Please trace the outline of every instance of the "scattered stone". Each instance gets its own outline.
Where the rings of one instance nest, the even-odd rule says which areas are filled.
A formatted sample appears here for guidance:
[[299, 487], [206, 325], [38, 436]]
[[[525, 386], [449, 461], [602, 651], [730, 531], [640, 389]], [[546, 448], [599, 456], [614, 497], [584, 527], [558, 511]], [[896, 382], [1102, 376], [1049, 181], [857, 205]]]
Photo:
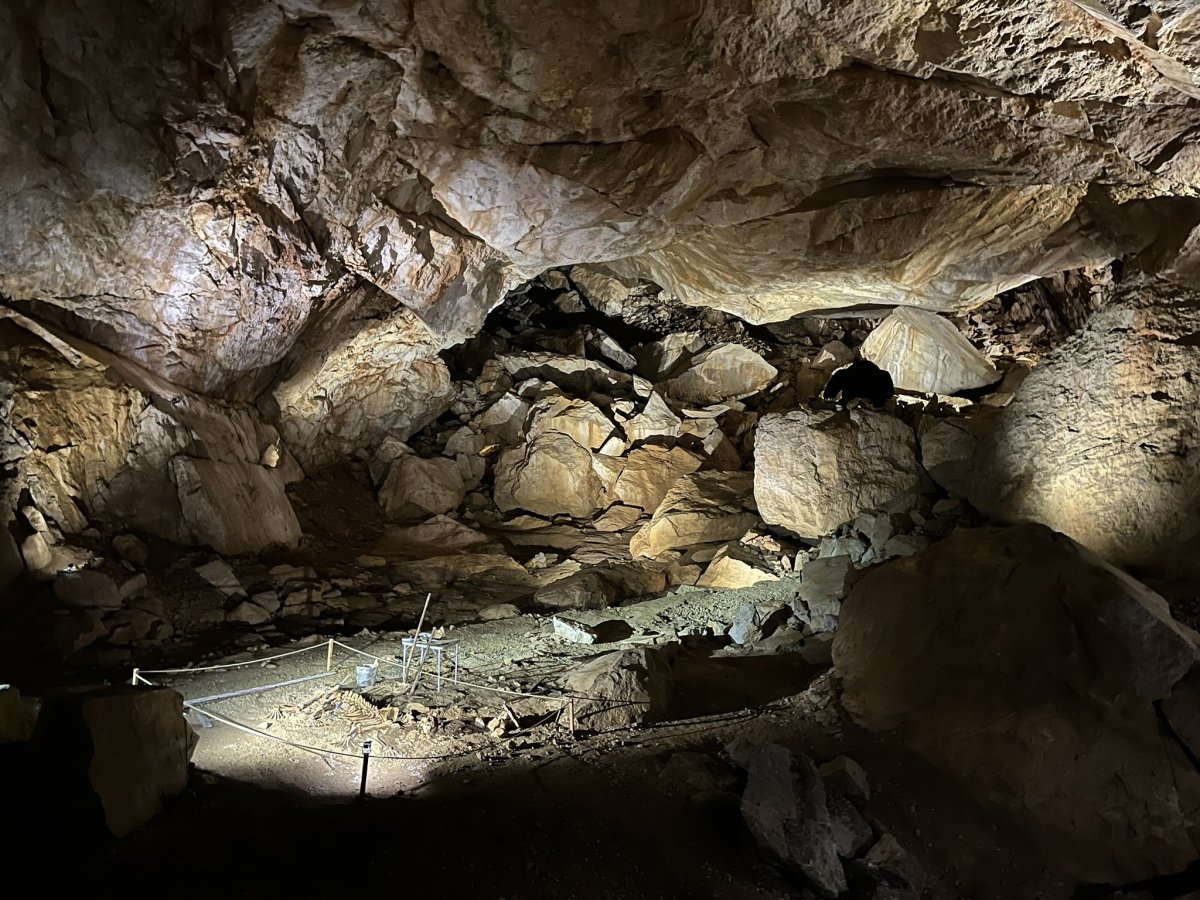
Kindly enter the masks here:
[[227, 597], [244, 596], [245, 592], [240, 582], [231, 567], [223, 559], [218, 559], [196, 567], [195, 571], [199, 576]]
[[698, 587], [731, 589], [746, 587], [766, 581], [777, 580], [779, 575], [764, 568], [761, 559], [757, 559], [749, 553], [742, 551], [739, 544], [729, 543], [719, 548], [701, 577], [696, 583]]
[[794, 612], [808, 628], [817, 633], [837, 631], [842, 603], [859, 576], [849, 555], [837, 555], [811, 560], [804, 566]]
[[196, 739], [184, 718], [181, 695], [169, 688], [124, 685], [48, 695], [44, 700], [33, 738], [40, 759], [58, 776], [45, 784], [46, 801], [56, 806], [59, 819], [72, 824], [89, 824], [98, 802], [107, 829], [120, 838], [143, 826], [160, 812], [164, 799], [180, 794], [187, 786], [189, 761]]
[[598, 636], [595, 630], [586, 624], [560, 618], [555, 616], [552, 621], [555, 634], [571, 642], [581, 644], [593, 644], [597, 642]]
[[139, 568], [145, 566], [149, 557], [149, 548], [137, 536], [130, 534], [122, 534], [114, 537], [112, 543], [113, 551], [122, 559]]
[[72, 607], [94, 607], [104, 609], [116, 609], [122, 607], [122, 598], [119, 590], [113, 579], [99, 571], [84, 569], [85, 570], [61, 572], [55, 579], [53, 585], [54, 594], [64, 605]]
[[929, 538], [914, 533], [895, 536], [886, 542], [880, 554], [880, 558], [885, 559], [904, 556], [910, 556], [921, 552], [929, 546]]
[[266, 590], [268, 591], [257, 592], [249, 598], [250, 602], [260, 607], [270, 614], [273, 614], [279, 610], [281, 606], [281, 601], [277, 592], [273, 590]]
[[931, 763], [971, 786], [974, 799], [1018, 819], [1050, 856], [1078, 881], [1121, 883], [1179, 871], [1200, 855], [1190, 823], [1200, 818], [1200, 779], [1178, 777], [1188, 767], [1178, 746], [1161, 738], [1158, 707], [1200, 662], [1196, 635], [1173, 620], [1164, 599], [1063, 536], [1035, 524], [1010, 528], [962, 529], [919, 554], [868, 570], [844, 599], [834, 646], [835, 669], [843, 682], [843, 705], [859, 724], [877, 732], [900, 728], [907, 742]]
[[758, 843], [778, 858], [785, 866], [806, 878], [822, 896], [833, 898], [845, 892], [848, 887], [840, 859], [826, 801], [825, 788], [811, 760], [776, 744], [766, 744], [749, 750], [747, 757], [747, 782], [741, 805], [742, 814], [748, 828]]
[[227, 614], [227, 618], [231, 621], [253, 626], [263, 624], [269, 621], [271, 617], [267, 611], [255, 603], [248, 600], [239, 604]]
[[613, 492], [625, 506], [639, 507], [648, 512], [656, 510], [670, 490], [682, 476], [690, 474], [700, 469], [704, 460], [679, 447], [669, 449], [655, 445], [646, 445], [631, 452], [613, 487]]
[[865, 803], [870, 797], [869, 779], [860, 765], [854, 760], [845, 756], [840, 756], [818, 767], [818, 773], [827, 786], [827, 792], [841, 793], [859, 802]]
[[139, 573], [124, 581], [119, 588], [119, 594], [123, 603], [141, 594], [146, 588], [148, 584], [148, 579], [145, 573]]
[[484, 608], [479, 611], [479, 619], [486, 622], [491, 621], [495, 621], [517, 617], [521, 615], [521, 610], [515, 605], [508, 603], [499, 603]]
[[32, 736], [37, 715], [37, 707], [23, 700], [18, 689], [10, 685], [0, 685], [0, 744], [13, 743], [29, 741]]
[[359, 555], [356, 560], [357, 565], [366, 568], [378, 568], [386, 566], [388, 561], [385, 557], [370, 555]]
[[643, 513], [642, 509], [632, 506], [627, 506], [620, 504], [615, 504], [602, 514], [592, 521], [593, 528], [598, 531], [607, 533], [623, 531], [636, 523]]
[[971, 344], [950, 321], [933, 313], [911, 307], [902, 306], [897, 308], [874, 329], [860, 347], [861, 356], [889, 372], [896, 388], [916, 392], [950, 394], [995, 383], [1000, 377], [993, 363]]
[[855, 358], [855, 352], [840, 341], [835, 340], [825, 344], [810, 364], [811, 369], [823, 372], [831, 372], [853, 362]]
[[546, 432], [555, 432], [570, 437], [581, 446], [591, 450], [597, 450], [604, 446], [614, 434], [615, 425], [597, 406], [587, 401], [556, 397], [541, 401], [533, 406], [528, 433], [530, 440]]
[[176, 486], [184, 524], [193, 543], [210, 546], [218, 553], [237, 555], [257, 553], [273, 547], [295, 548], [302, 537], [299, 522], [287, 497], [280, 470], [253, 464], [178, 456], [171, 460], [172, 480]]
[[926, 876], [920, 865], [910, 853], [902, 847], [892, 834], [883, 834], [864, 858], [867, 865], [894, 878], [904, 886], [919, 895], [925, 890]]
[[601, 504], [603, 484], [593, 468], [591, 452], [568, 436], [551, 431], [537, 436], [522, 448], [507, 451], [501, 455], [496, 465], [494, 494], [497, 507], [503, 511], [522, 509], [536, 514], [550, 517], [563, 513], [578, 518], [589, 518]]
[[651, 394], [642, 412], [623, 423], [623, 429], [629, 442], [634, 444], [657, 438], [666, 439], [678, 437], [682, 421], [668, 406], [659, 393], [655, 392]]
[[782, 606], [769, 610], [762, 610], [755, 603], [746, 602], [739, 607], [728, 633], [731, 640], [741, 646], [755, 643], [773, 634], [790, 617], [790, 610], [786, 607]]
[[393, 463], [387, 477], [379, 491], [379, 499], [387, 516], [393, 519], [410, 519], [447, 513], [457, 509], [465, 499], [466, 487], [456, 462], [443, 458], [423, 458], [411, 453], [400, 455]]

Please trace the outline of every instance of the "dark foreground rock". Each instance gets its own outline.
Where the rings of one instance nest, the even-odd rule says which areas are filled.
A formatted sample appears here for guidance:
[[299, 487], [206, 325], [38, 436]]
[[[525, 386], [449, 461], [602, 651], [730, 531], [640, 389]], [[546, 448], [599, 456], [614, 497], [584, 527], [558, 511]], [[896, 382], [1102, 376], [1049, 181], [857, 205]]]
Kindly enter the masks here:
[[[1052, 863], [1083, 881], [1118, 883], [1179, 871], [1200, 856], [1200, 778], [1183, 746], [1160, 727], [1156, 707], [1167, 698], [1183, 696], [1200, 657], [1196, 634], [1172, 619], [1162, 598], [1065, 537], [1040, 526], [963, 530], [924, 552], [869, 571], [845, 599], [834, 647], [834, 664], [844, 683], [844, 705], [861, 724], [878, 731], [893, 730], [934, 764], [963, 780], [982, 803], [1005, 811], [1035, 834]], [[1163, 706], [1164, 719], [1179, 718], [1177, 731], [1191, 733], [1178, 700]]]

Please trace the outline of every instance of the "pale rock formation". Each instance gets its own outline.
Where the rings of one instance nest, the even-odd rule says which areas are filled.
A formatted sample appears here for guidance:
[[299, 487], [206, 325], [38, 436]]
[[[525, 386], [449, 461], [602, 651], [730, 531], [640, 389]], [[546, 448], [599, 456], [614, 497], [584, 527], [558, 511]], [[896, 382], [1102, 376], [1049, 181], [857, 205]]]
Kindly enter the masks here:
[[732, 589], [746, 587], [765, 581], [777, 580], [779, 575], [765, 568], [761, 559], [756, 559], [754, 555], [742, 551], [738, 544], [730, 543], [721, 547], [709, 563], [700, 579], [696, 583], [697, 587]]
[[614, 504], [593, 520], [592, 526], [599, 532], [618, 532], [630, 527], [637, 522], [643, 513], [642, 509], [621, 504]]
[[725, 343], [715, 346], [695, 356], [684, 370], [659, 386], [668, 397], [688, 403], [707, 404], [747, 397], [767, 387], [777, 376], [777, 370], [751, 349], [740, 344]]
[[793, 609], [796, 615], [813, 631], [818, 633], [837, 631], [842, 602], [859, 576], [851, 557], [847, 553], [810, 560], [803, 568], [801, 583]]
[[741, 802], [742, 816], [755, 840], [788, 868], [803, 876], [825, 897], [837, 897], [847, 890], [847, 881], [838, 854], [834, 829], [827, 803], [825, 787], [812, 760], [776, 744], [765, 744], [751, 750], [746, 761], [747, 783]]
[[1164, 599], [1068, 539], [1041, 526], [961, 530], [921, 554], [869, 570], [844, 600], [834, 647], [834, 665], [844, 684], [844, 705], [866, 728], [897, 733], [929, 761], [971, 785], [974, 800], [1006, 811], [1030, 829], [1051, 862], [1080, 881], [1122, 883], [1181, 870], [1197, 858], [1196, 825], [1200, 818], [1200, 778], [1172, 740], [1162, 738], [1156, 709], [1200, 663], [1200, 637], [1171, 618]]
[[638, 278], [620, 275], [608, 266], [597, 264], [573, 265], [570, 271], [570, 279], [594, 308], [610, 316], [620, 317], [624, 309], [625, 301], [638, 283]]
[[750, 510], [753, 476], [748, 473], [699, 472], [679, 479], [669, 491], [651, 518], [632, 538], [630, 548], [633, 557], [647, 556], [653, 558], [667, 550], [708, 543], [718, 543], [738, 539], [758, 521], [758, 516]]
[[662, 380], [670, 376], [694, 356], [704, 349], [705, 342], [698, 332], [679, 332], [667, 335], [661, 340], [652, 342], [634, 350], [638, 358], [638, 370], [646, 377], [653, 380]]
[[475, 420], [474, 425], [476, 431], [495, 441], [507, 446], [512, 447], [520, 445], [526, 436], [526, 426], [530, 411], [530, 404], [511, 392], [506, 392]]
[[392, 519], [412, 519], [451, 512], [460, 506], [465, 496], [466, 488], [458, 466], [455, 461], [444, 458], [422, 458], [410, 452], [399, 456], [393, 463], [388, 475], [379, 492], [379, 500], [387, 516]]
[[65, 821], [88, 821], [96, 803], [103, 812], [104, 822], [113, 836], [122, 837], [141, 827], [161, 811], [164, 800], [183, 792], [188, 782], [188, 763], [197, 740], [183, 716], [182, 697], [170, 688], [122, 685], [46, 696], [38, 718], [32, 741], [41, 761], [59, 773], [41, 800], [55, 806]]
[[647, 512], [656, 510], [668, 492], [681, 477], [696, 472], [704, 460], [679, 447], [669, 449], [655, 445], [646, 445], [633, 451], [629, 454], [612, 490], [621, 503], [627, 506], [638, 507]]
[[953, 324], [941, 316], [914, 308], [899, 307], [871, 332], [860, 348], [861, 356], [887, 371], [898, 389], [919, 392], [951, 394], [968, 389], [982, 387], [996, 382], [1000, 377], [993, 363], [971, 344]]
[[622, 424], [622, 428], [629, 443], [634, 444], [657, 438], [668, 439], [679, 436], [682, 421], [671, 409], [659, 393], [655, 392], [651, 395], [642, 411]]
[[532, 439], [524, 447], [507, 451], [500, 455], [496, 465], [494, 496], [497, 507], [503, 511], [521, 509], [548, 517], [564, 513], [577, 518], [590, 517], [601, 505], [604, 484], [594, 470], [592, 453], [567, 436], [556, 432], [546, 432]]
[[755, 436], [754, 496], [764, 521], [812, 538], [823, 535], [865, 510], [883, 508], [920, 486], [923, 474], [916, 458], [915, 435], [910, 427], [889, 415], [863, 409], [834, 412], [800, 410], [764, 416]]
[[1036, 521], [1067, 534], [1113, 562], [1134, 563], [1172, 555], [1173, 548], [1200, 535], [1200, 423], [1194, 414], [1200, 395], [1194, 374], [1200, 366], [1200, 349], [1193, 338], [1200, 330], [1197, 295], [1151, 283], [1125, 287], [1121, 301], [1096, 313], [1085, 328], [1048, 355], [1026, 378], [1012, 403], [984, 419], [956, 423], [946, 420], [921, 429], [923, 463], [934, 478], [990, 516], [1013, 522]]
[[810, 363], [812, 369], [822, 372], [830, 372], [852, 362], [855, 358], [855, 352], [848, 347], [841, 341], [834, 340], [825, 344]]
[[252, 465], [241, 465], [209, 459], [175, 457], [171, 462], [171, 474], [177, 488], [187, 542], [208, 545], [218, 552], [237, 555], [256, 552], [272, 546], [294, 547], [300, 542], [301, 528], [284, 490], [282, 479], [275, 469]]
[[62, 572], [54, 579], [53, 590], [56, 598], [66, 606], [85, 607], [96, 607], [110, 609], [121, 608], [122, 602], [117, 586], [111, 578], [103, 573], [92, 570], [83, 570], [75, 572]]
[[587, 401], [562, 398], [552, 398], [538, 402], [531, 410], [528, 432], [531, 439], [545, 432], [555, 432], [566, 435], [590, 450], [599, 450], [613, 434], [616, 425], [594, 404]]

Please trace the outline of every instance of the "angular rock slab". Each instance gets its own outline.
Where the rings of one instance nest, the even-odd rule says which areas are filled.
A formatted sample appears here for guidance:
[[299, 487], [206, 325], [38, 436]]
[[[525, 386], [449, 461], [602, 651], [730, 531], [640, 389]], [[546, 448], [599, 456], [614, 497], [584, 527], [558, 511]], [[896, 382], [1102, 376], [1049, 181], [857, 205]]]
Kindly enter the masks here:
[[632, 555], [656, 557], [668, 550], [702, 544], [737, 540], [760, 519], [749, 508], [753, 477], [750, 473], [702, 472], [680, 478], [667, 494], [651, 519], [632, 538], [630, 548]]
[[457, 509], [465, 497], [466, 489], [459, 467], [454, 460], [443, 458], [424, 458], [408, 453], [400, 456], [393, 462], [387, 477], [379, 491], [379, 501], [390, 519], [416, 518], [447, 513]]
[[811, 759], [775, 744], [766, 744], [750, 750], [747, 762], [747, 785], [741, 801], [742, 816], [755, 840], [774, 855], [788, 868], [804, 876], [822, 896], [832, 898], [846, 892], [848, 885], [837, 850], [837, 842], [827, 806], [825, 787]]
[[589, 517], [600, 507], [605, 485], [594, 470], [592, 453], [568, 436], [554, 432], [546, 432], [534, 438], [522, 448], [508, 451], [501, 455], [496, 465], [494, 500], [501, 511], [521, 509], [550, 518], [564, 513], [577, 518]]
[[575, 701], [575, 719], [580, 728], [590, 731], [604, 731], [627, 727], [663, 718], [666, 714], [671, 692], [670, 674], [667, 662], [661, 651], [643, 647], [606, 654], [586, 663], [568, 675], [567, 684], [570, 690], [590, 699]]
[[844, 682], [844, 705], [859, 723], [875, 731], [893, 731], [930, 762], [964, 781], [980, 803], [1005, 811], [1030, 830], [1052, 863], [1080, 881], [1123, 883], [1180, 870], [1200, 855], [1200, 778], [1179, 747], [1161, 734], [1154, 704], [1169, 697], [1200, 659], [1199, 636], [1172, 619], [1164, 599], [1065, 537], [1039, 525], [961, 530], [918, 555], [870, 569], [843, 601], [834, 649], [835, 669]]
[[286, 495], [283, 482], [278, 470], [257, 465], [178, 456], [171, 460], [171, 474], [176, 485], [184, 524], [194, 542], [210, 546], [219, 553], [234, 555], [256, 553], [274, 546], [295, 547], [301, 538], [300, 524]]
[[896, 388], [909, 391], [946, 394], [986, 386], [999, 380], [1000, 376], [993, 363], [971, 344], [950, 321], [933, 313], [910, 307], [898, 307], [870, 333], [860, 348], [860, 355], [888, 372]]
[[915, 436], [910, 426], [886, 414], [860, 409], [834, 412], [798, 410], [785, 414], [766, 415], [760, 422], [755, 441], [754, 496], [764, 522], [784, 527], [803, 536], [820, 537], [865, 510], [882, 508], [920, 486], [924, 474], [917, 460]]
[[89, 820], [98, 808], [109, 831], [118, 838], [137, 830], [161, 811], [164, 799], [181, 793], [187, 785], [188, 764], [196, 739], [184, 718], [181, 695], [165, 687], [117, 686], [46, 696], [33, 736], [40, 756], [53, 765], [56, 778], [50, 790], [68, 818]]
[[612, 490], [618, 499], [627, 506], [637, 507], [652, 513], [679, 479], [700, 469], [703, 460], [679, 447], [668, 449], [654, 445], [647, 445], [631, 452]]
[[727, 343], [717, 345], [697, 355], [683, 372], [661, 385], [663, 392], [674, 399], [688, 403], [707, 404], [746, 397], [765, 388], [776, 378], [778, 371], [753, 350], [740, 344]]

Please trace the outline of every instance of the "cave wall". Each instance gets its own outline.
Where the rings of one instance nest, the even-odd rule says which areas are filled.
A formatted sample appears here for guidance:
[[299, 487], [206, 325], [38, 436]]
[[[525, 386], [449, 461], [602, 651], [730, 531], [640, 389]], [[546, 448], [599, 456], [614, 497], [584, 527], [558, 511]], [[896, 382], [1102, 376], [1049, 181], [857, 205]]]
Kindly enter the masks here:
[[[549, 267], [602, 261], [628, 282], [648, 277], [685, 303], [717, 307], [754, 322], [775, 322], [805, 311], [910, 304], [938, 311], [962, 311], [1032, 279], [1119, 258], [1180, 285], [1195, 285], [1200, 266], [1197, 189], [1200, 166], [1200, 16], [1186, 4], [948, 2], [716, 2], [580, 4], [411, 0], [157, 3], [19, 0], [0, 9], [0, 103], [0, 304], [130, 362], [212, 407], [231, 430], [273, 428], [309, 470], [412, 434], [450, 405], [450, 375], [438, 353], [474, 334], [509, 289]], [[148, 426], [191, 433], [176, 406], [118, 396], [120, 440]], [[85, 482], [84, 496], [110, 483], [108, 469], [58, 473]]]

